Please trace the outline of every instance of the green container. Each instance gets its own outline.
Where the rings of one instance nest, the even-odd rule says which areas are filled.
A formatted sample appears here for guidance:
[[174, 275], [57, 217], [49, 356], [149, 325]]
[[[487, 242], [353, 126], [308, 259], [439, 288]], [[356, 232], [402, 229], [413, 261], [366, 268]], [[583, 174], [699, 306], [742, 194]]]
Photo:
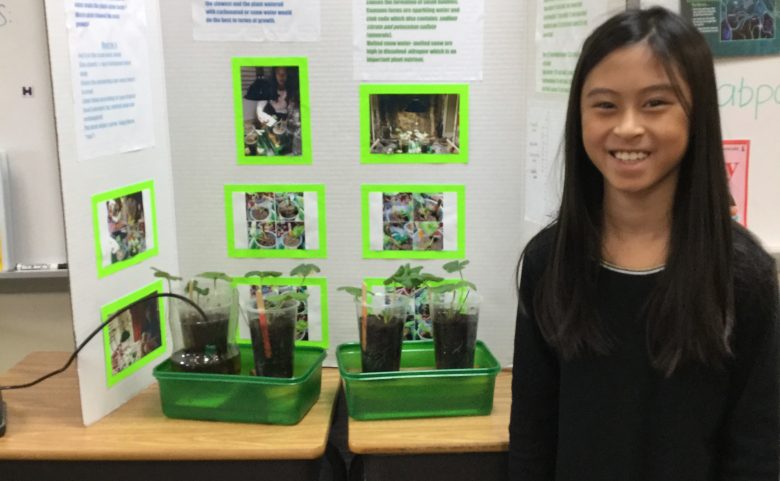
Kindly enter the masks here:
[[158, 381], [163, 413], [170, 418], [289, 425], [297, 424], [318, 400], [321, 388], [322, 363], [326, 355], [324, 348], [296, 345], [293, 377], [288, 379], [252, 376], [249, 372], [254, 368], [251, 344], [240, 344], [241, 362], [241, 375], [176, 372], [172, 370], [170, 360], [166, 360], [152, 371]]
[[495, 380], [500, 368], [498, 362], [481, 340], [476, 343], [474, 368], [439, 370], [435, 369], [434, 346], [432, 341], [412, 341], [403, 343], [401, 358], [401, 370], [393, 372], [361, 373], [361, 355], [359, 343], [341, 344], [337, 350], [337, 360], [341, 377], [344, 381], [348, 412], [351, 417], [358, 420], [395, 419], [404, 418], [455, 416], [488, 415], [492, 411]]

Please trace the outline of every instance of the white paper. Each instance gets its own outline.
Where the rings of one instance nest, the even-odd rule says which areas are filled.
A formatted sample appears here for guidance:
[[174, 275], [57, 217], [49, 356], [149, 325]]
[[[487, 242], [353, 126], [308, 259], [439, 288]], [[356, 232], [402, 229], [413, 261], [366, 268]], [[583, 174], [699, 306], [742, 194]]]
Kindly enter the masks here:
[[192, 0], [193, 39], [201, 41], [273, 41], [278, 42], [301, 41], [318, 41], [320, 37], [320, 0]]
[[103, 0], [99, 2], [66, 1], [65, 9], [68, 33], [73, 94], [74, 98], [79, 161], [112, 154], [138, 150], [154, 145], [154, 133], [149, 64], [147, 21], [144, 0]]
[[10, 178], [6, 153], [0, 150], [0, 271], [10, 271], [16, 269], [12, 252], [11, 235], [12, 218], [10, 217], [12, 212], [11, 204], [10, 185]]
[[563, 138], [566, 108], [566, 102], [542, 101], [531, 99], [528, 104], [526, 139], [527, 139], [527, 150], [525, 172], [525, 220], [543, 226], [548, 224], [555, 218], [557, 208], [560, 202], [563, 156]]
[[568, 94], [572, 77], [583, 41], [595, 28], [608, 18], [607, 0], [591, 0], [580, 2], [563, 2], [559, 0], [536, 0], [536, 92]]
[[353, 0], [354, 56], [354, 75], [356, 80], [373, 81], [393, 80], [397, 81], [438, 80], [449, 81], [482, 80], [484, 12], [484, 0]]

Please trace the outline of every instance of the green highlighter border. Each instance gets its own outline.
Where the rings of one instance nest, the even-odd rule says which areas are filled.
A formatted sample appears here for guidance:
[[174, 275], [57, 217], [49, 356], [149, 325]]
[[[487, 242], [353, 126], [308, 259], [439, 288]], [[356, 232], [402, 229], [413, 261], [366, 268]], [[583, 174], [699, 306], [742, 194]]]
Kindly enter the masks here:
[[[328, 295], [327, 280], [321, 277], [307, 278], [301, 283], [301, 279], [297, 277], [279, 277], [262, 279], [247, 277], [242, 277], [238, 278], [233, 278], [232, 285], [234, 288], [240, 285], [255, 285], [278, 286], [298, 286], [303, 285], [309, 287], [320, 287], [321, 309], [320, 315], [322, 326], [322, 339], [318, 341], [295, 341], [296, 346], [309, 346], [320, 347], [326, 349], [329, 347], [329, 318]], [[237, 325], [236, 336], [237, 342], [247, 343], [251, 343], [251, 339], [240, 337]]]
[[[168, 340], [166, 324], [167, 315], [165, 308], [164, 298], [157, 298], [158, 305], [161, 337], [161, 342], [159, 347], [118, 373], [113, 375], [111, 360], [111, 352], [108, 325], [103, 328], [103, 339], [107, 387], [112, 387], [133, 374], [165, 353], [167, 348]], [[101, 322], [104, 322], [114, 313], [129, 305], [154, 293], [164, 293], [163, 281], [159, 280], [139, 290], [101, 307]]]
[[[363, 258], [369, 259], [465, 259], [465, 186], [449, 184], [363, 184], [361, 188], [362, 226], [362, 242]], [[457, 238], [457, 249], [452, 251], [375, 251], [370, 248], [370, 221], [369, 194], [375, 192], [409, 192], [413, 193], [450, 192], [456, 193], [458, 197], [457, 208], [458, 227]]]
[[[309, 96], [308, 63], [306, 57], [236, 57], [231, 60], [232, 70], [236, 151], [238, 165], [308, 165], [312, 163], [312, 150], [311, 107]], [[302, 152], [301, 156], [246, 156], [244, 152], [244, 129], [242, 113], [243, 107], [243, 93], [241, 85], [241, 67], [298, 67], [301, 120]]]
[[[159, 252], [159, 247], [157, 223], [157, 216], [154, 185], [154, 181], [150, 180], [94, 195], [91, 200], [93, 220], [93, 230], [97, 267], [97, 275], [99, 279], [115, 273], [119, 271], [142, 262], [147, 259], [156, 256]], [[150, 193], [150, 206], [144, 206], [144, 212], [151, 214], [151, 222], [146, 223], [152, 230], [152, 235], [154, 242], [154, 247], [143, 252], [131, 258], [103, 267], [102, 248], [101, 249], [99, 212], [100, 204], [112, 199], [143, 191], [148, 189]]]
[[[361, 163], [366, 164], [386, 164], [407, 163], [430, 164], [468, 163], [469, 141], [469, 126], [468, 107], [469, 97], [468, 84], [363, 84], [360, 87], [360, 141]], [[427, 155], [423, 154], [384, 154], [370, 153], [370, 96], [378, 94], [459, 94], [458, 112], [459, 120], [460, 152], [456, 154]]]
[[[225, 214], [228, 257], [235, 258], [327, 258], [327, 237], [325, 216], [326, 212], [325, 203], [325, 184], [226, 184], [224, 188]], [[235, 248], [235, 233], [233, 229], [234, 220], [233, 216], [232, 195], [237, 192], [317, 192], [319, 249], [313, 250], [265, 250]]]

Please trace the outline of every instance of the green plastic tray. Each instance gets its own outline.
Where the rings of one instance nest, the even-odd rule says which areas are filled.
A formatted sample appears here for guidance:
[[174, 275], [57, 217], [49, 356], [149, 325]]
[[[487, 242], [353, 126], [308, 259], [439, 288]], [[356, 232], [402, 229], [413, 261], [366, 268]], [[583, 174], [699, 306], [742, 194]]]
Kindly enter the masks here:
[[251, 345], [239, 344], [241, 356], [241, 375], [175, 372], [171, 368], [170, 360], [166, 360], [152, 371], [158, 381], [163, 413], [172, 418], [269, 424], [293, 425], [299, 422], [319, 398], [321, 386], [322, 363], [326, 355], [325, 350], [319, 347], [295, 346], [294, 376], [288, 379], [252, 376], [249, 372], [254, 368]]
[[396, 419], [404, 418], [454, 416], [488, 415], [492, 411], [495, 380], [500, 368], [498, 362], [482, 341], [477, 341], [475, 349], [475, 368], [469, 369], [435, 370], [433, 341], [412, 341], [402, 343], [401, 370], [396, 372], [361, 373], [360, 343], [341, 344], [337, 349], [337, 360], [341, 377], [344, 381], [348, 412], [351, 417], [358, 420]]

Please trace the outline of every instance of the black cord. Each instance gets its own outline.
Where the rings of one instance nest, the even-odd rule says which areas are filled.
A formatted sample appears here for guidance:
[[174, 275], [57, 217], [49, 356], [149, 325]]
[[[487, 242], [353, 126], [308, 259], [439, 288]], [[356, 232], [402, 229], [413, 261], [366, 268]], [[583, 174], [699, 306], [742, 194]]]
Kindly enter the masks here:
[[[206, 314], [196, 303], [184, 296], [178, 294], [168, 293], [153, 293], [151, 295], [138, 300], [124, 307], [110, 316], [107, 320], [100, 324], [76, 349], [63, 367], [47, 374], [33, 381], [24, 384], [0, 386], [0, 402], [2, 402], [2, 391], [7, 390], [20, 389], [33, 386], [68, 369], [84, 346], [102, 330], [107, 325], [124, 312], [139, 303], [163, 297], [175, 298], [186, 302], [196, 309], [206, 322], [208, 319]], [[6, 416], [0, 416], [1, 419]]]

